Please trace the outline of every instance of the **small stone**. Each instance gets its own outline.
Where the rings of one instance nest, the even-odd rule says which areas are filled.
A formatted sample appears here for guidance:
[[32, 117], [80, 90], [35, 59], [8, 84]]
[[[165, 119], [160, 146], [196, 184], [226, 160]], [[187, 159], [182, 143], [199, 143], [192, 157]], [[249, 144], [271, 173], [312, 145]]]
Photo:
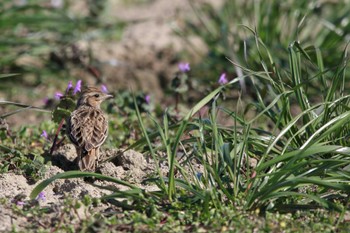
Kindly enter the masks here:
[[117, 166], [113, 163], [111, 162], [107, 162], [99, 165], [99, 171], [104, 175], [114, 177], [120, 179], [124, 178], [125, 176], [125, 171], [122, 166]]
[[116, 158], [116, 165], [121, 166], [126, 170], [130, 170], [137, 169], [143, 170], [147, 168], [147, 164], [146, 160], [142, 154], [136, 151], [132, 150], [128, 150]]

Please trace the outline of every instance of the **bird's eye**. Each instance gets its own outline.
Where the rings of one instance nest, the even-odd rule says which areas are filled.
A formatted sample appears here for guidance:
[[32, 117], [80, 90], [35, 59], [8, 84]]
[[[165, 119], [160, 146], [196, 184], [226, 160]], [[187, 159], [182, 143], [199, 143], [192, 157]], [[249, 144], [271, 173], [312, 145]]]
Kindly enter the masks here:
[[99, 94], [95, 94], [94, 97], [98, 98], [100, 95]]

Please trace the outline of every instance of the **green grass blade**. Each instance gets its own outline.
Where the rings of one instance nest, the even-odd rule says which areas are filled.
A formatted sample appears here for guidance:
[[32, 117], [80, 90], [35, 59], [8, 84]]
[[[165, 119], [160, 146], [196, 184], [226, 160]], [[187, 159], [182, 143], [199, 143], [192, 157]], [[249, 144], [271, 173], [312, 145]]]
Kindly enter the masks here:
[[41, 191], [43, 191], [47, 186], [53, 182], [58, 179], [83, 178], [81, 177], [94, 177], [103, 180], [108, 181], [128, 187], [132, 189], [140, 190], [138, 189], [141, 189], [124, 181], [108, 176], [103, 175], [101, 174], [88, 172], [74, 171], [66, 171], [68, 172], [61, 173], [54, 176], [39, 183], [32, 191], [30, 195], [30, 199], [35, 199]]

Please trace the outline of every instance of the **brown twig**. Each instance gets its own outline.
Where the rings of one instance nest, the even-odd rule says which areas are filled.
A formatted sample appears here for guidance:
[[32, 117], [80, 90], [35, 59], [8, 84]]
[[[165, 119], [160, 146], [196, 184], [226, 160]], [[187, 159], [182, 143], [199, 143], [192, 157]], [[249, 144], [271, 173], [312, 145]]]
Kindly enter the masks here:
[[63, 117], [57, 129], [54, 140], [53, 139], [53, 143], [50, 150], [50, 156], [52, 156], [52, 154], [55, 148], [59, 133], [60, 132], [62, 128], [64, 123], [64, 120]]

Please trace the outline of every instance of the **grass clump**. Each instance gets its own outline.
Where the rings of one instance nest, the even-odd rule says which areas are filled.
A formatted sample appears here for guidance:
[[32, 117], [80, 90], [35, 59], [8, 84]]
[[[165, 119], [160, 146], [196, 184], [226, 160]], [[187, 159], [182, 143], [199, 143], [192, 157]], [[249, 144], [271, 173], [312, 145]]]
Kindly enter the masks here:
[[[143, 213], [150, 217], [156, 216], [160, 213], [168, 212], [178, 220], [184, 215], [181, 225], [195, 227], [204, 227], [214, 231], [208, 226], [223, 226], [219, 219], [226, 211], [240, 213], [247, 211], [248, 216], [255, 212], [264, 215], [281, 212], [290, 213], [296, 218], [298, 211], [309, 211], [330, 210], [340, 213], [341, 218], [336, 222], [337, 226], [345, 227], [343, 219], [349, 208], [348, 195], [350, 191], [349, 174], [349, 148], [346, 140], [349, 129], [350, 112], [347, 106], [350, 96], [345, 95], [343, 87], [347, 65], [346, 50], [340, 64], [336, 69], [321, 71], [315, 76], [310, 75], [317, 69], [310, 71], [303, 66], [307, 61], [317, 68], [317, 62], [311, 59], [308, 51], [303, 48], [296, 41], [289, 46], [290, 70], [281, 70], [273, 66], [273, 59], [270, 64], [271, 70], [256, 71], [244, 68], [247, 77], [251, 77], [253, 84], [257, 80], [264, 80], [255, 86], [257, 101], [246, 107], [255, 110], [256, 114], [253, 118], [222, 107], [222, 94], [238, 83], [242, 77], [237, 78], [217, 88], [196, 104], [182, 120], [174, 123], [169, 120], [169, 116], [165, 113], [163, 119], [157, 120], [150, 115], [154, 123], [154, 131], [149, 133], [135, 104], [136, 112], [144, 138], [136, 142], [131, 148], [140, 148], [158, 164], [163, 161], [168, 164], [169, 170], [165, 176], [156, 165], [157, 176], [149, 181], [158, 185], [159, 190], [148, 192], [123, 181], [97, 174], [72, 171], [58, 175], [38, 185], [30, 196], [34, 197], [47, 185], [55, 179], [92, 176], [129, 187], [129, 191], [116, 191], [102, 199], [122, 208]], [[324, 79], [328, 89], [321, 91], [316, 101], [311, 101], [307, 77], [314, 79]], [[263, 225], [262, 229], [280, 229], [293, 226], [283, 221], [277, 225]], [[230, 124], [220, 124], [219, 113], [225, 113]], [[209, 110], [207, 115], [199, 117], [197, 113], [206, 106]], [[335, 222], [319, 226], [330, 230]], [[262, 122], [270, 122], [269, 130], [264, 129]], [[161, 150], [166, 155], [163, 159], [157, 155]], [[295, 113], [291, 109], [292, 105], [299, 110]], [[263, 89], [269, 89], [269, 93], [264, 93]], [[120, 198], [129, 200], [126, 204]], [[341, 80], [337, 82], [327, 80]]]

